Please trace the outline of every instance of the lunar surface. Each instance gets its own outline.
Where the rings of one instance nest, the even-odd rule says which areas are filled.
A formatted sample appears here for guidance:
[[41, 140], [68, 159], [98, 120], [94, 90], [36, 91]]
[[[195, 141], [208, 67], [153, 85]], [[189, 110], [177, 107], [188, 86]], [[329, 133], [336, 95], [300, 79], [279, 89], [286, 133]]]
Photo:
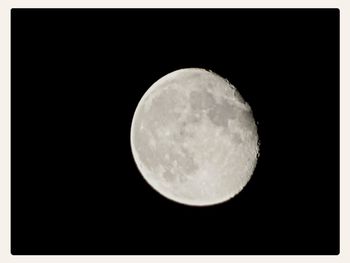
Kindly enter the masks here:
[[133, 117], [130, 136], [132, 153], [137, 166], [145, 180], [159, 193], [170, 200], [187, 205], [200, 206], [214, 205], [228, 200], [240, 192], [250, 179], [256, 166], [259, 150], [259, 142], [257, 128], [251, 108], [243, 99], [236, 88], [226, 80], [213, 72], [197, 68], [189, 68], [175, 71], [166, 75], [154, 83], [145, 93], [138, 104]]

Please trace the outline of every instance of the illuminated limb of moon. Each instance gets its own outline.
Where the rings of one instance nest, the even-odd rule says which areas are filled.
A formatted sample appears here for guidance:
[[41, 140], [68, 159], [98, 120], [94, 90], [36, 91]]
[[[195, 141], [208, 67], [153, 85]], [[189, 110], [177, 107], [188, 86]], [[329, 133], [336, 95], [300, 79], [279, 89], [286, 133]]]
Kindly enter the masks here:
[[192, 68], [175, 71], [165, 76], [152, 85], [139, 102], [133, 118], [131, 132], [131, 143], [132, 151], [136, 164], [146, 181], [157, 191], [164, 196], [174, 201], [185, 204], [201, 206], [217, 204], [228, 200], [240, 192], [249, 180], [255, 168], [259, 149], [257, 129], [250, 106], [243, 100], [236, 88], [226, 80], [214, 73], [203, 69]]

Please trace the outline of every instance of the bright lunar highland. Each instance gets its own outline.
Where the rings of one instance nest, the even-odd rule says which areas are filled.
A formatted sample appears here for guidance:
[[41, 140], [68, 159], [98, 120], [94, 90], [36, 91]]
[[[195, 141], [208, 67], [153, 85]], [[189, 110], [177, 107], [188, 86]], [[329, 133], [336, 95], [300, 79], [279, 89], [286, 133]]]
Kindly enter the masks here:
[[138, 104], [133, 117], [131, 128], [131, 148], [134, 159], [139, 170], [149, 185], [166, 198], [182, 204], [197, 206], [204, 206], [217, 204], [228, 200], [240, 192], [250, 179], [254, 171], [259, 153], [259, 140], [256, 126], [251, 107], [243, 99], [236, 88], [226, 80], [213, 72], [197, 68], [189, 68], [175, 71], [166, 75], [154, 83], [145, 93]]

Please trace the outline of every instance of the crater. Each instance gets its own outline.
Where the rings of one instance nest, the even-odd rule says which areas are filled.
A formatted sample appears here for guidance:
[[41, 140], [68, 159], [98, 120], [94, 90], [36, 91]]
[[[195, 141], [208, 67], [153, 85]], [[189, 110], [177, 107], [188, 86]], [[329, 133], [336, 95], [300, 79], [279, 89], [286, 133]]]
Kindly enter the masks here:
[[247, 129], [245, 130], [251, 131], [255, 129], [256, 129], [256, 125], [254, 120], [252, 112], [248, 110], [242, 110], [242, 112], [240, 114], [238, 119], [242, 127], [242, 129]]

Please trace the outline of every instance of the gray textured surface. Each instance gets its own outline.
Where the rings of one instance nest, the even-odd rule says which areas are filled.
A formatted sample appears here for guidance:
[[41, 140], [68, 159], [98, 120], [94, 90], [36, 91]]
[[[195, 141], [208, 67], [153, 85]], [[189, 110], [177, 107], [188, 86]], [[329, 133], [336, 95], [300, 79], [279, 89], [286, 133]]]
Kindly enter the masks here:
[[238, 193], [248, 182], [254, 170], [257, 161], [258, 151], [258, 138], [257, 129], [251, 109], [231, 84], [216, 74], [202, 69], [182, 69], [171, 73], [165, 76], [152, 85], [139, 102], [133, 118], [131, 132], [131, 145], [134, 158], [137, 165], [144, 178], [154, 189], [167, 198], [180, 203], [191, 205], [210, 205], [226, 201]]

